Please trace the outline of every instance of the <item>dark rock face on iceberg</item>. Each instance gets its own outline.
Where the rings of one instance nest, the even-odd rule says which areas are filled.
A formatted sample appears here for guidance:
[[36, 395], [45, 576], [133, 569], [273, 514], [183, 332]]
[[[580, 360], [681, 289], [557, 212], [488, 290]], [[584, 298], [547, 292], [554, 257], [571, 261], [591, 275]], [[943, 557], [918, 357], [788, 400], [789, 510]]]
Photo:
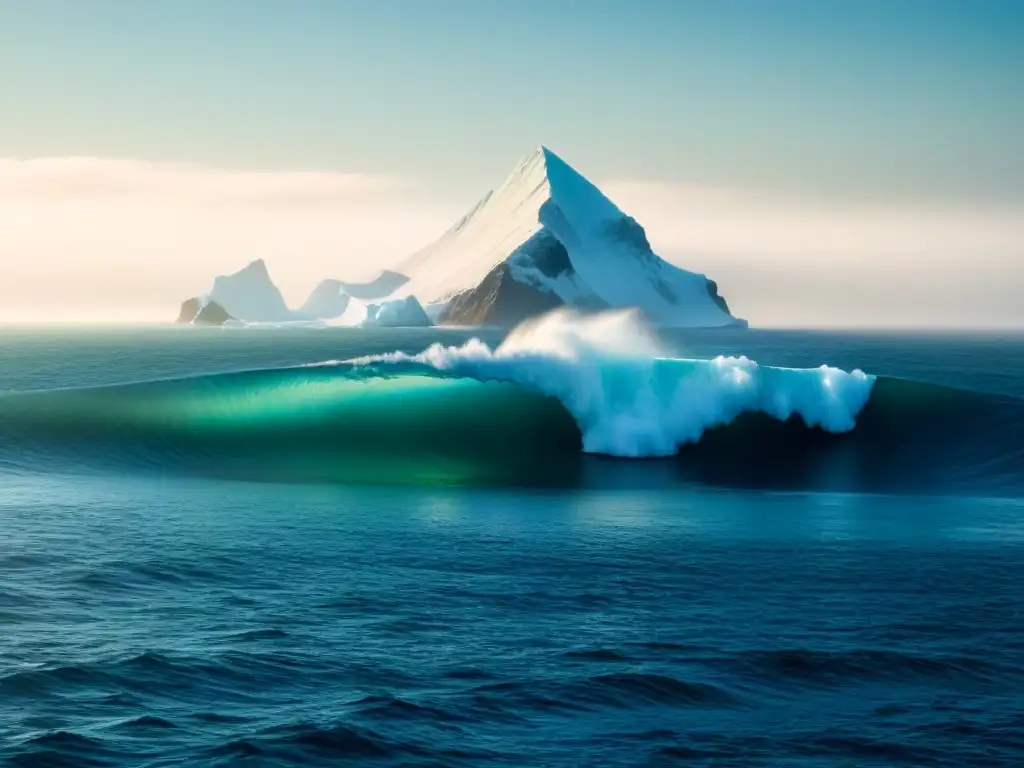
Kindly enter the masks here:
[[726, 313], [730, 313], [729, 305], [724, 297], [720, 295], [717, 282], [708, 278], [707, 285], [708, 294], [717, 305]]
[[213, 326], [220, 326], [234, 318], [217, 303], [213, 301], [205, 301], [200, 298], [192, 298], [183, 302], [176, 323], [181, 324], [189, 324]]
[[564, 301], [555, 294], [518, 281], [510, 275], [511, 268], [506, 261], [497, 265], [476, 288], [460, 294], [452, 299], [439, 318], [439, 324], [456, 325], [488, 325], [502, 327], [511, 327], [530, 317], [538, 315], [564, 305]]

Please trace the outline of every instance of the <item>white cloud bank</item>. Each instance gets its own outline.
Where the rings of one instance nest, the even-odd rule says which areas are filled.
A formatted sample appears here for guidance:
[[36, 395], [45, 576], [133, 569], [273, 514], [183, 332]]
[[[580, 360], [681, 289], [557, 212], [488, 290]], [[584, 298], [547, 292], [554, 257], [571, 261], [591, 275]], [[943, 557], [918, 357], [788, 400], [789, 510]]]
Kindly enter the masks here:
[[[437, 236], [470, 206], [473, 194], [459, 200], [436, 197], [426, 185], [393, 176], [320, 172], [231, 171], [203, 166], [97, 158], [0, 159], [0, 321], [171, 319], [182, 299], [204, 291], [215, 274], [233, 271], [255, 258], [265, 258], [288, 300], [297, 306], [321, 277], [361, 280], [397, 262]], [[890, 205], [800, 199], [761, 192], [709, 189], [679, 184], [608, 182], [598, 184], [614, 201], [643, 224], [656, 251], [686, 267], [714, 276], [737, 313], [760, 325], [845, 326], [868, 325], [1024, 325], [1024, 304], [1018, 293], [1024, 282], [1024, 208]]]

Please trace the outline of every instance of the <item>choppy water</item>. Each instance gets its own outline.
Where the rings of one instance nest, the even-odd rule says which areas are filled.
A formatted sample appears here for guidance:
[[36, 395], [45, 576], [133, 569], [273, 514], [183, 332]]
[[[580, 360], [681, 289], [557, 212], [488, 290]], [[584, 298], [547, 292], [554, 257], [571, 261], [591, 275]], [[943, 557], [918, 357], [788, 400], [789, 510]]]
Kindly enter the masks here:
[[305, 369], [301, 381], [288, 366], [426, 347], [434, 339], [460, 344], [468, 334], [326, 330], [6, 330], [0, 334], [0, 514], [0, 758], [14, 765], [750, 765], [1019, 765], [1024, 763], [1024, 507], [1019, 399], [1024, 397], [1024, 337], [694, 332], [668, 340], [681, 357], [745, 354], [765, 366], [861, 368], [880, 378], [854, 432], [829, 436], [760, 417], [713, 434], [676, 458], [641, 462], [578, 454], [581, 435], [558, 405], [505, 384], [403, 384], [404, 372], [355, 408], [344, 370]]

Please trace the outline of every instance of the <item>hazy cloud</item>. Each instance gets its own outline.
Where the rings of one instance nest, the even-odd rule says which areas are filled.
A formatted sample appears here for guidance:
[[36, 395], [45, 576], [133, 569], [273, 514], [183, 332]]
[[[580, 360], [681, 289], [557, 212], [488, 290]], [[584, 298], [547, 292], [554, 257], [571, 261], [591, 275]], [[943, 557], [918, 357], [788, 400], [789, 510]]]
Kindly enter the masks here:
[[[206, 291], [214, 275], [236, 270], [254, 258], [264, 258], [289, 301], [296, 306], [324, 276], [360, 281], [396, 263], [439, 235], [472, 205], [475, 189], [459, 199], [436, 195], [425, 183], [397, 176], [322, 172], [237, 171], [194, 165], [83, 157], [0, 161], [0, 319], [171, 318], [182, 299]], [[1024, 305], [1018, 293], [1024, 282], [1024, 209], [1009, 207], [919, 205], [799, 197], [766, 191], [715, 189], [683, 184], [643, 183], [609, 180], [598, 184], [622, 209], [639, 219], [658, 254], [716, 279], [736, 312], [759, 325], [1024, 325]]]
[[954, 204], [922, 204], [801, 197], [750, 190], [715, 189], [679, 184], [608, 182], [601, 189], [643, 224], [654, 247], [663, 257], [714, 277], [737, 312], [762, 325], [832, 326], [837, 325], [905, 326], [1024, 325], [1024, 304], [1018, 295], [1024, 282], [1024, 207]]
[[254, 258], [266, 258], [275, 279], [292, 303], [300, 303], [320, 278], [331, 277], [356, 280], [371, 276], [440, 234], [463, 206], [434, 198], [415, 181], [394, 176], [316, 172], [235, 171], [202, 166], [97, 158], [55, 158], [30, 160], [0, 159], [0, 261], [5, 269], [0, 285], [0, 319], [172, 317], [180, 300], [205, 291], [216, 274], [235, 271]]
[[333, 204], [383, 197], [394, 193], [415, 191], [415, 183], [399, 176], [321, 172], [269, 172], [219, 169], [198, 165], [148, 162], [138, 160], [89, 157], [28, 159], [0, 158], [0, 200], [87, 201], [126, 199], [137, 200], [141, 198], [204, 206], [261, 203], [281, 205], [320, 203]]

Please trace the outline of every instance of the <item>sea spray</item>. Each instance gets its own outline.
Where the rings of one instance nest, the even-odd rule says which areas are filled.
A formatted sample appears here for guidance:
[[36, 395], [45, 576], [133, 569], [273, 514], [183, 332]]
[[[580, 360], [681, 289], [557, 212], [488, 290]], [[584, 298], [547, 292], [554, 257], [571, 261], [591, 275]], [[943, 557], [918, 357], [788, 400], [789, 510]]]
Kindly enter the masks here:
[[435, 344], [418, 355], [395, 353], [353, 361], [357, 365], [397, 364], [428, 367], [450, 376], [515, 383], [558, 399], [579, 424], [585, 451], [623, 457], [671, 456], [683, 445], [695, 442], [709, 429], [728, 424], [744, 412], [760, 412], [785, 422], [796, 415], [806, 424], [832, 433], [853, 430], [858, 415], [869, 399], [875, 379], [859, 370], [848, 372], [826, 366], [815, 369], [766, 368], [744, 357], [720, 357], [710, 360], [664, 358], [656, 336], [637, 311], [621, 310], [585, 315], [569, 310], [558, 310], [519, 326], [495, 350], [475, 338], [458, 347]]

